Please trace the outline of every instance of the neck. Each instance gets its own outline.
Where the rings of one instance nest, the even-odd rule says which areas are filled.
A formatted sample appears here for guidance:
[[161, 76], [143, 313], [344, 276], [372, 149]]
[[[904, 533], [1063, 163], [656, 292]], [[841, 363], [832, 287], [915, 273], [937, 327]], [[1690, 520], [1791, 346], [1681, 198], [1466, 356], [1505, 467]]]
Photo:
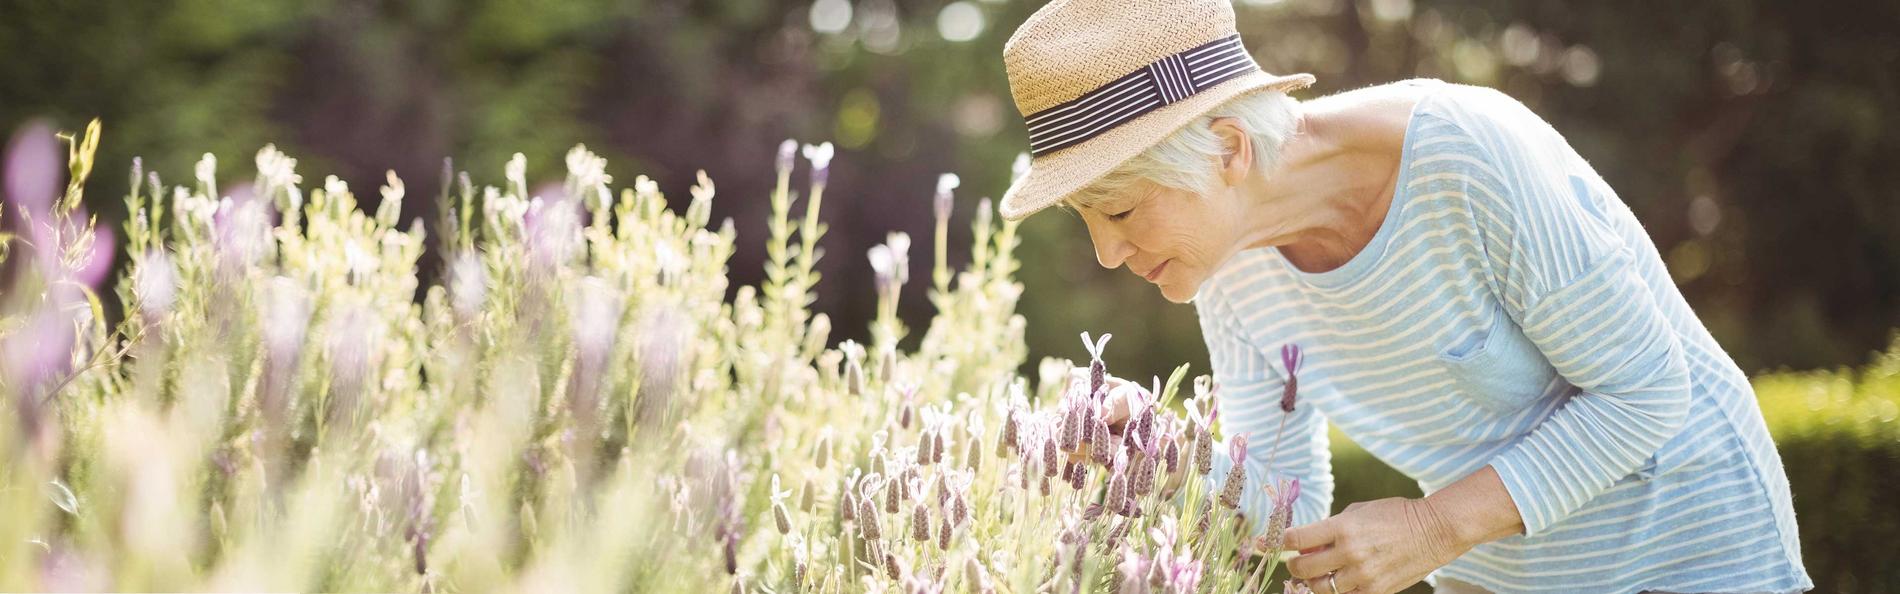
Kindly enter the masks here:
[[1251, 194], [1243, 220], [1253, 225], [1243, 244], [1251, 248], [1274, 246], [1298, 267], [1310, 271], [1330, 270], [1346, 263], [1368, 244], [1382, 223], [1388, 207], [1397, 159], [1373, 127], [1327, 111], [1316, 110], [1305, 113], [1298, 131], [1282, 149], [1280, 165], [1264, 175], [1250, 175], [1242, 190]]

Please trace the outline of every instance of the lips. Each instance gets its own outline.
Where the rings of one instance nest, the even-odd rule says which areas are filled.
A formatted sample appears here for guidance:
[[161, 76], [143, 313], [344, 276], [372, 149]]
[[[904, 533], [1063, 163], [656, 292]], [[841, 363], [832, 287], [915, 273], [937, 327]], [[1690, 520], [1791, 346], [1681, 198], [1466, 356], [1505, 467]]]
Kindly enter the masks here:
[[1171, 259], [1163, 262], [1152, 269], [1147, 273], [1142, 276], [1150, 282], [1154, 282], [1159, 276], [1171, 261]]

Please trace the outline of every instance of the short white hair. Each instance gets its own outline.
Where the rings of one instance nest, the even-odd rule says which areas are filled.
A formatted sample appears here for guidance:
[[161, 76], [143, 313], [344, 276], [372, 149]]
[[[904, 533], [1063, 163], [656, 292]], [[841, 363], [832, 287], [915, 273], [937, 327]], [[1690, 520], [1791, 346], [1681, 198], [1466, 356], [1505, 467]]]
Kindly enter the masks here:
[[1093, 206], [1124, 193], [1143, 178], [1160, 186], [1191, 192], [1200, 196], [1210, 195], [1219, 186], [1217, 167], [1226, 150], [1221, 140], [1210, 128], [1211, 122], [1220, 117], [1235, 117], [1253, 140], [1254, 170], [1269, 171], [1278, 163], [1283, 145], [1298, 129], [1299, 102], [1283, 92], [1269, 90], [1243, 94], [1209, 110], [1158, 143], [1063, 200], [1069, 206]]

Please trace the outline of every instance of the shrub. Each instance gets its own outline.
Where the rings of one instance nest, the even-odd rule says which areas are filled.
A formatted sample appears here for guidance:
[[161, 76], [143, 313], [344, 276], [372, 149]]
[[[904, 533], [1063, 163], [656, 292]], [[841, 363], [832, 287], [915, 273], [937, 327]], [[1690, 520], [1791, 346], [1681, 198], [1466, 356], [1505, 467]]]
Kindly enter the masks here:
[[[521, 154], [507, 164], [502, 187], [479, 187], [446, 169], [443, 220], [398, 224], [405, 185], [391, 173], [374, 214], [359, 209], [354, 190], [333, 176], [306, 190], [291, 158], [268, 146], [257, 154], [255, 183], [221, 193], [217, 163], [207, 154], [187, 184], [170, 186], [134, 167], [122, 249], [78, 207], [98, 136], [97, 122], [68, 151], [72, 179], [58, 200], [22, 208], [27, 235], [2, 241], [19, 267], [0, 313], [0, 424], [0, 543], [0, 589], [266, 590], [803, 591], [1217, 591], [1259, 587], [1280, 559], [1272, 539], [1246, 537], [1248, 520], [1214, 501], [1219, 483], [1190, 477], [1189, 453], [1213, 451], [1213, 416], [1183, 418], [1167, 410], [1186, 371], [1145, 388], [1117, 382], [1137, 406], [1128, 425], [1111, 429], [1102, 415], [1110, 392], [1097, 358], [1090, 381], [1072, 381], [1066, 361], [1044, 361], [1039, 382], [1013, 376], [1024, 356], [1014, 270], [1015, 224], [994, 222], [987, 200], [978, 205], [972, 263], [954, 275], [943, 259], [949, 208], [939, 208], [931, 298], [939, 311], [915, 352], [902, 352], [894, 302], [908, 277], [909, 237], [896, 233], [870, 254], [881, 302], [870, 345], [831, 344], [828, 318], [810, 312], [830, 145], [804, 147], [812, 171], [801, 218], [793, 220], [796, 143], [781, 146], [767, 242], [767, 280], [725, 301], [733, 225], [708, 226], [714, 184], [701, 172], [687, 202], [673, 206], [646, 177], [615, 194], [601, 158], [576, 146], [557, 196], [530, 196]], [[96, 291], [98, 262], [122, 252], [130, 261], [116, 288], [126, 319], [108, 328]], [[55, 180], [45, 138], [28, 138], [9, 159], [8, 180]], [[414, 272], [430, 243], [447, 271], [442, 285], [421, 286]], [[1194, 401], [1207, 410], [1213, 387], [1200, 381]], [[947, 205], [956, 182], [947, 176], [937, 199]], [[1252, 523], [1284, 526], [1284, 513]]]

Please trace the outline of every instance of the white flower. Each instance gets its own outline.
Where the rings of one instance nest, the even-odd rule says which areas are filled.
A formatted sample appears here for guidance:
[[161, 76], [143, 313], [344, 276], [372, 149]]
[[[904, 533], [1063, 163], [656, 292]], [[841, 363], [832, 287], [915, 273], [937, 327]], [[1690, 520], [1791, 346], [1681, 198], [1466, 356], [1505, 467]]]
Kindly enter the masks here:
[[525, 181], [525, 170], [526, 166], [525, 155], [516, 152], [505, 165], [505, 177], [513, 186], [518, 191], [525, 193], [526, 184]]
[[212, 153], [206, 152], [195, 166], [195, 177], [206, 190], [207, 195], [216, 195], [215, 187], [216, 158]]
[[835, 152], [833, 146], [829, 141], [816, 145], [805, 144], [802, 149], [802, 155], [811, 162], [814, 168], [822, 169], [827, 167]]
[[177, 282], [177, 275], [168, 252], [162, 248], [148, 251], [140, 263], [133, 279], [133, 292], [137, 296], [140, 309], [151, 315], [157, 315], [169, 311], [175, 302]]
[[1031, 158], [1028, 152], [1023, 152], [1018, 155], [1012, 165], [1012, 183], [1026, 175], [1030, 171], [1031, 165]]
[[450, 264], [448, 289], [452, 306], [463, 318], [471, 318], [479, 312], [485, 299], [488, 280], [485, 267], [479, 256], [475, 252], [465, 251], [456, 255]]

